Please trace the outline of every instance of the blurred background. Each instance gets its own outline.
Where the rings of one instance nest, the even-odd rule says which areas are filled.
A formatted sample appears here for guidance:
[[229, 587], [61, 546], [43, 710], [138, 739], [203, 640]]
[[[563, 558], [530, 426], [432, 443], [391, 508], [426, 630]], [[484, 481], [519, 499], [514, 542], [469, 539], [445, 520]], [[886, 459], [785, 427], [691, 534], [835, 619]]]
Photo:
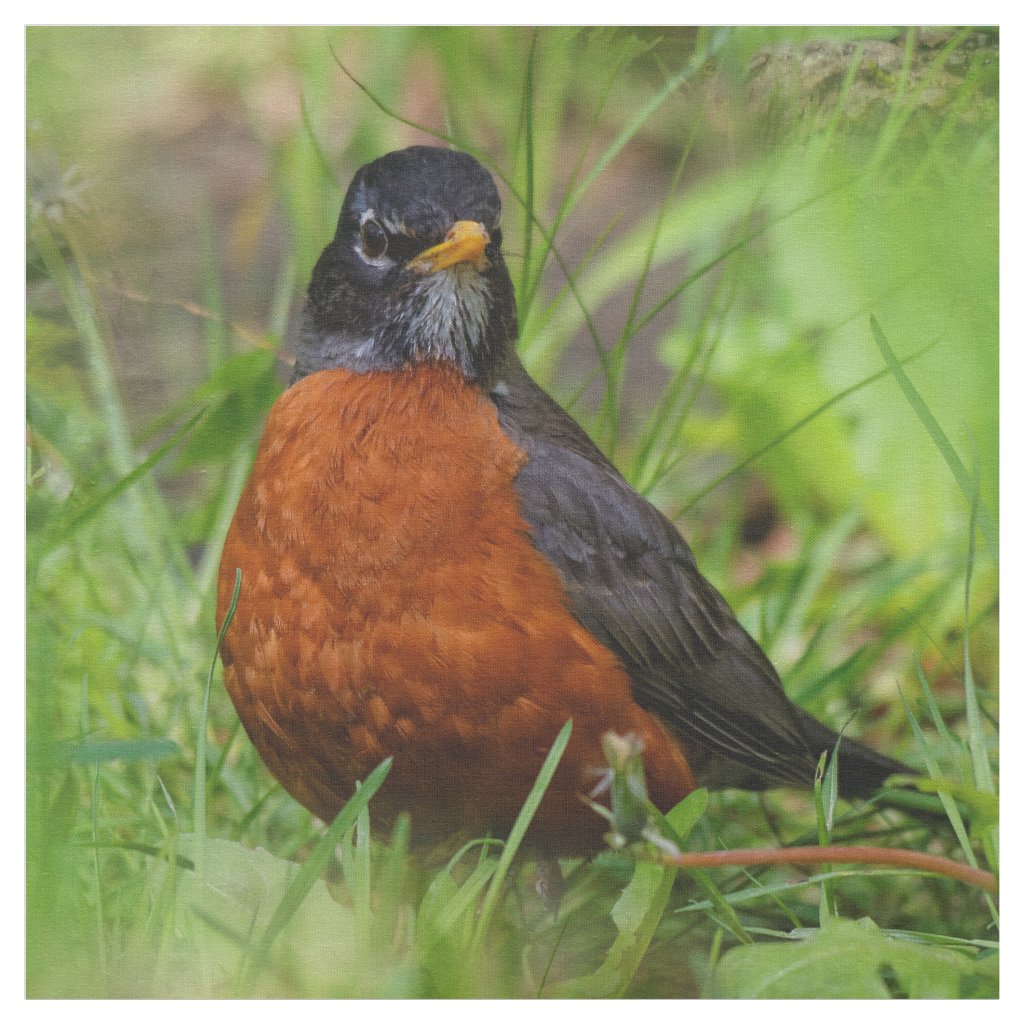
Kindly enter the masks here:
[[[229, 930], [184, 920], [190, 898], [180, 861], [197, 806], [220, 841], [225, 878], [256, 870], [254, 846], [283, 862], [305, 854], [319, 827], [271, 781], [242, 734], [215, 668], [208, 712], [203, 693], [214, 657], [213, 588], [221, 545], [268, 408], [287, 379], [298, 314], [311, 267], [332, 236], [346, 184], [362, 162], [411, 143], [451, 144], [475, 153], [500, 179], [506, 256], [517, 287], [525, 364], [581, 421], [632, 482], [677, 521], [703, 568], [778, 665], [790, 695], [833, 724], [923, 768], [907, 713], [917, 711], [952, 775], [995, 751], [997, 645], [998, 351], [998, 35], [991, 29], [30, 28], [27, 32], [29, 984], [34, 995], [222, 994]], [[921, 931], [977, 936], [987, 921], [979, 900], [925, 879], [901, 888], [853, 880], [850, 909], [889, 924], [913, 914]], [[710, 918], [662, 927], [634, 982], [634, 994], [705, 995]], [[749, 845], [814, 814], [803, 796], [716, 795], [706, 842]], [[375, 994], [341, 942], [327, 980], [307, 965], [268, 972], [259, 994]], [[384, 987], [393, 994], [523, 992], [520, 976], [425, 983], [432, 960], [393, 952]], [[554, 957], [555, 973], [586, 975], [587, 944]], [[623, 871], [612, 863], [588, 881], [600, 901]], [[217, 967], [196, 968], [189, 949], [219, 941]], [[817, 905], [814, 890], [800, 889], [786, 927]], [[196, 736], [204, 736], [207, 774], [195, 785]], [[395, 902], [418, 906], [415, 883], [405, 881]], [[978, 692], [978, 715], [969, 723], [964, 684]], [[608, 910], [579, 899], [595, 922]]]

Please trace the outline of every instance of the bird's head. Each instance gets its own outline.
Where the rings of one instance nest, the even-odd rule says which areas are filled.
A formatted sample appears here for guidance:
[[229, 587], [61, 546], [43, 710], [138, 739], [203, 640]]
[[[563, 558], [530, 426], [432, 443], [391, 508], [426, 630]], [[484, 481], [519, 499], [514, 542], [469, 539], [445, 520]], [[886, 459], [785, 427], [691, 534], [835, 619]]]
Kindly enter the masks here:
[[469, 154], [433, 147], [417, 146], [390, 153], [360, 168], [347, 191], [335, 235], [314, 267], [304, 314], [294, 380], [320, 369], [344, 367], [357, 372], [392, 369], [427, 360], [450, 361], [468, 378], [487, 384], [512, 348], [518, 332], [511, 281], [501, 253], [500, 201], [492, 176]]

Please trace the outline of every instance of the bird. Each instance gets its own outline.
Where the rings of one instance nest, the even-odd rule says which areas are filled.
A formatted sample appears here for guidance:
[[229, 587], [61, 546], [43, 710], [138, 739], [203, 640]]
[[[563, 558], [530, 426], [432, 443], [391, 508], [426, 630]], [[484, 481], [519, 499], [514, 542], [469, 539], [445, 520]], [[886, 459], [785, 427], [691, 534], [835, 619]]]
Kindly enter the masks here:
[[[314, 265], [303, 310], [291, 383], [274, 404], [224, 545], [218, 580], [217, 625], [222, 628], [240, 570], [237, 606], [220, 643], [226, 689], [255, 748], [283, 788], [321, 820], [331, 821], [377, 764], [392, 757], [391, 772], [371, 803], [371, 817], [380, 828], [407, 812], [417, 841], [434, 844], [456, 835], [508, 834], [562, 725], [572, 719], [572, 737], [531, 824], [529, 837], [554, 854], [588, 854], [600, 849], [607, 824], [581, 800], [605, 767], [600, 738], [611, 731], [641, 743], [650, 799], [664, 813], [698, 787], [754, 789], [812, 786], [820, 754], [836, 747], [838, 734], [787, 698], [775, 667], [697, 565], [690, 547], [670, 521], [634, 489], [571, 416], [531, 378], [516, 353], [518, 330], [514, 289], [502, 253], [501, 200], [493, 177], [474, 156], [454, 149], [418, 145], [388, 153], [358, 169], [345, 196], [335, 234]], [[839, 792], [847, 798], [867, 797], [905, 764], [845, 738], [838, 759]]]

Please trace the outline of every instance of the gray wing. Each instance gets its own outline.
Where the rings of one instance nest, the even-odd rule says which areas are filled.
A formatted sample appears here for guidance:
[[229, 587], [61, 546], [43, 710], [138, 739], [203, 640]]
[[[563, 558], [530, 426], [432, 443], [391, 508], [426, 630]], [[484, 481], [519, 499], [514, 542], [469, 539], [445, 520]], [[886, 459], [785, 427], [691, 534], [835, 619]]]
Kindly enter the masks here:
[[786, 697], [775, 669], [718, 592], [698, 571], [690, 548], [668, 520], [630, 487], [581, 429], [518, 365], [511, 365], [491, 394], [504, 430], [529, 456], [515, 483], [535, 544], [561, 574], [573, 615], [617, 655], [631, 678], [635, 701], [654, 714], [681, 739], [698, 777], [713, 776], [715, 784], [761, 788], [781, 784], [810, 785], [816, 767], [795, 707]]

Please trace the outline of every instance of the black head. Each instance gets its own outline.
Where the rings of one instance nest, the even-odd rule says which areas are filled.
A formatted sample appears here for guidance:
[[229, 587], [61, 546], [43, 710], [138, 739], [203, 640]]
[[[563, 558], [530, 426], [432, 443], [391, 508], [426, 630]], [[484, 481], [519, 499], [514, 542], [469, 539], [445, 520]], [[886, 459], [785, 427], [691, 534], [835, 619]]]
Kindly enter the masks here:
[[467, 378], [488, 384], [514, 345], [517, 334], [513, 288], [501, 254], [500, 201], [492, 176], [470, 155], [446, 149], [418, 146], [385, 155], [359, 169], [345, 197], [335, 236], [316, 264], [308, 291], [294, 380], [318, 370], [342, 366], [357, 372], [393, 369], [424, 360], [446, 360], [458, 366]]

